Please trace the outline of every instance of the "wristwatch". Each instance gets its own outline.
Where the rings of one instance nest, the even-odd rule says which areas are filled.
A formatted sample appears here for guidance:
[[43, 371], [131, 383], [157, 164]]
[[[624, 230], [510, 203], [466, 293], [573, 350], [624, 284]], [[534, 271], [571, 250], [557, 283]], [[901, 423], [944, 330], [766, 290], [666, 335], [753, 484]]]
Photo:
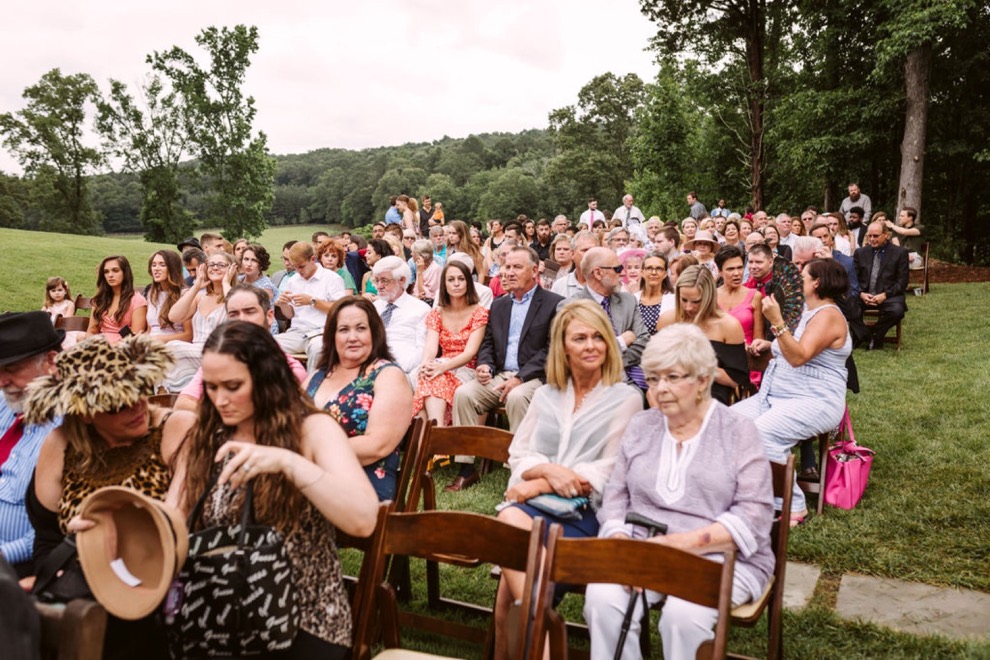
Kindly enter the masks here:
[[316, 306], [316, 301], [317, 303], [316, 298], [311, 296], [311, 299], [309, 303], [309, 306], [314, 307]]

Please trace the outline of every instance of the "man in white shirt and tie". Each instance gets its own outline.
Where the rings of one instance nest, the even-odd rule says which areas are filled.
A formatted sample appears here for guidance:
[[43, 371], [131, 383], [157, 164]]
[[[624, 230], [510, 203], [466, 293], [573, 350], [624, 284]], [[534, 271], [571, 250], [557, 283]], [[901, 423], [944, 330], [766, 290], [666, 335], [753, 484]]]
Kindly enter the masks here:
[[424, 346], [427, 333], [426, 317], [431, 309], [426, 303], [406, 293], [411, 277], [411, 271], [407, 263], [398, 257], [390, 256], [381, 259], [373, 266], [372, 274], [378, 293], [374, 306], [382, 318], [386, 331], [387, 344], [395, 361], [408, 376], [422, 363]]
[[579, 220], [579, 224], [582, 229], [586, 228], [591, 230], [595, 221], [600, 220], [605, 223], [605, 218], [603, 213], [597, 209], [597, 201], [594, 197], [588, 200], [588, 210], [582, 213]]
[[612, 217], [620, 219], [624, 228], [628, 228], [635, 225], [645, 224], [645, 219], [640, 209], [634, 205], [634, 197], [630, 194], [626, 194], [623, 198], [623, 205], [616, 209]]

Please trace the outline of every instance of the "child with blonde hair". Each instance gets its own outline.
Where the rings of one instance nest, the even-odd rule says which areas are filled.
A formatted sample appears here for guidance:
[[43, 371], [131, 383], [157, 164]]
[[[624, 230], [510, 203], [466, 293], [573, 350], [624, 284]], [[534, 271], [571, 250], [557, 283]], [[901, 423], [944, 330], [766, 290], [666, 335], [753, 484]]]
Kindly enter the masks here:
[[75, 313], [75, 305], [71, 298], [69, 286], [66, 280], [61, 277], [56, 276], [48, 278], [46, 284], [44, 305], [41, 309], [50, 315], [53, 325], [59, 316], [66, 317], [72, 317]]

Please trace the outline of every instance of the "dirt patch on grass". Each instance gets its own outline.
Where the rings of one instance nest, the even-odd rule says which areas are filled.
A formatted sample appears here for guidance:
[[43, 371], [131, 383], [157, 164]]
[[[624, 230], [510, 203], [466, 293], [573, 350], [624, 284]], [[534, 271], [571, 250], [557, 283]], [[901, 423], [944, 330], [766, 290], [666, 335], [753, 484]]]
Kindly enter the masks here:
[[949, 283], [982, 282], [990, 281], [990, 268], [984, 267], [973, 267], [940, 261], [932, 258], [929, 270], [929, 275], [931, 283]]

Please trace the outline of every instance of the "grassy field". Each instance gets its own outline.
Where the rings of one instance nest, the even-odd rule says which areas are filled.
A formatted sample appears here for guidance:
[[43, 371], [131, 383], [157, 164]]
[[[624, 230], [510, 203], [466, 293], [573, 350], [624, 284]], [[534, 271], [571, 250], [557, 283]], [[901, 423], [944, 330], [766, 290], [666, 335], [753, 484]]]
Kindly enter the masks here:
[[[986, 349], [986, 309], [990, 308], [990, 283], [935, 285], [930, 296], [909, 299], [903, 351], [856, 352], [863, 393], [848, 397], [858, 441], [878, 452], [865, 499], [852, 511], [828, 510], [791, 533], [790, 558], [819, 565], [824, 573], [810, 607], [799, 613], [788, 613], [784, 626], [788, 657], [990, 657], [990, 642], [961, 642], [899, 634], [884, 629], [840, 620], [833, 611], [837, 583], [842, 574], [853, 572], [990, 592], [990, 442], [990, 410], [984, 397], [990, 388], [990, 353]], [[0, 310], [36, 309], [41, 306], [45, 277], [57, 274], [68, 278], [74, 293], [93, 293], [96, 266], [106, 254], [124, 254], [133, 262], [138, 283], [147, 282], [146, 259], [160, 247], [138, 239], [70, 237], [0, 229]], [[442, 506], [491, 513], [504, 490], [506, 476], [502, 470], [463, 494], [439, 494]], [[495, 586], [486, 570], [450, 573], [446, 592], [466, 600], [489, 602]], [[283, 242], [292, 238], [307, 240], [316, 226], [270, 229], [260, 241], [277, 256]], [[764, 629], [732, 631], [733, 651], [760, 655]], [[468, 656], [476, 656], [476, 649], [415, 637], [417, 647]], [[580, 603], [570, 595], [563, 603], [569, 618], [580, 617]], [[453, 475], [446, 474], [438, 481], [445, 484]]]
[[[123, 255], [130, 261], [133, 270], [136, 284], [142, 286], [151, 281], [147, 271], [148, 258], [159, 249], [175, 249], [175, 245], [148, 243], [139, 236], [115, 237], [88, 237], [5, 229], [0, 229], [0, 280], [3, 284], [0, 294], [0, 311], [25, 311], [40, 308], [43, 302], [45, 282], [49, 276], [60, 276], [68, 280], [73, 297], [81, 293], [90, 296], [95, 292], [97, 268], [104, 257], [112, 255]], [[288, 240], [309, 240], [312, 233], [318, 230], [329, 231], [326, 226], [294, 226], [269, 228], [258, 241], [270, 252], [272, 259], [271, 272], [281, 269], [281, 246]]]

